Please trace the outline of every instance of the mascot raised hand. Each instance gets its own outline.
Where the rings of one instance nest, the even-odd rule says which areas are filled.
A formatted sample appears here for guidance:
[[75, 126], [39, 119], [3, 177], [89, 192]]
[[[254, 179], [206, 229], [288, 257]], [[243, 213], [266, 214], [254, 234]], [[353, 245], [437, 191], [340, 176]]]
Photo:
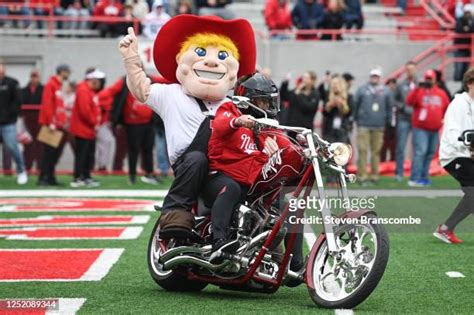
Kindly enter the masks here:
[[157, 71], [171, 84], [151, 84], [144, 71], [138, 52], [138, 40], [131, 27], [127, 34], [119, 43], [119, 49], [122, 55], [127, 75], [127, 85], [132, 94], [140, 101], [151, 107], [164, 121], [168, 152], [175, 178], [163, 203], [160, 221], [160, 236], [164, 238], [185, 238], [190, 236], [195, 221], [191, 211], [193, 205], [196, 201], [208, 174], [207, 148], [210, 135], [210, 121], [218, 108], [229, 100], [225, 97], [240, 76], [249, 74], [255, 71], [256, 59], [256, 51], [254, 33], [248, 21], [240, 19], [226, 21], [216, 17], [202, 17], [190, 15], [180, 15], [169, 20], [161, 29], [154, 42], [153, 57]]

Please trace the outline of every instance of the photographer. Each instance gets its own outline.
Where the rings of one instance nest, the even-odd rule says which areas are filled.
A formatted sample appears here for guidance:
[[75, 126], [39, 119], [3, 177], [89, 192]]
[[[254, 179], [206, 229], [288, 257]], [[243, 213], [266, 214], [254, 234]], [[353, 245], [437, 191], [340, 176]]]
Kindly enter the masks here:
[[463, 243], [454, 233], [455, 227], [470, 214], [474, 213], [474, 138], [471, 133], [471, 147], [467, 146], [458, 139], [465, 130], [474, 130], [474, 68], [470, 68], [464, 75], [463, 82], [466, 92], [457, 95], [448, 108], [445, 117], [445, 127], [442, 135], [439, 154], [441, 164], [460, 184], [465, 195], [445, 223], [440, 225], [433, 234], [439, 239], [447, 243]]

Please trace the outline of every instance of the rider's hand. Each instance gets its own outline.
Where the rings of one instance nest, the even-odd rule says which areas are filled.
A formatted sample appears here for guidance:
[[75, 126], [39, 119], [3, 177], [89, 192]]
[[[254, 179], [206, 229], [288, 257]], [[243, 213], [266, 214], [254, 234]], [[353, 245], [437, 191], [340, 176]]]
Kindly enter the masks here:
[[279, 148], [275, 138], [273, 138], [267, 137], [265, 140], [263, 152], [269, 156], [273, 155], [275, 152], [279, 150]]
[[138, 40], [134, 32], [134, 31], [133, 27], [129, 27], [128, 30], [128, 35], [126, 35], [121, 41], [120, 39], [119, 45], [118, 47], [124, 59], [130, 57], [137, 56], [138, 54]]
[[243, 127], [251, 129], [255, 126], [255, 121], [251, 119], [254, 118], [250, 115], [243, 115], [241, 116], [240, 116], [234, 120], [234, 126], [239, 127]]
[[55, 131], [57, 129], [55, 124], [49, 124], [49, 126], [48, 126], [51, 131]]

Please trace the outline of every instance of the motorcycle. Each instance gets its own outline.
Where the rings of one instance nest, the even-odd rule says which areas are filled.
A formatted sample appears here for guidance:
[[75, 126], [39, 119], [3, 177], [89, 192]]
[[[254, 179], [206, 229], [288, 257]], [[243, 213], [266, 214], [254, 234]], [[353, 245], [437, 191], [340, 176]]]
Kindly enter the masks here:
[[[377, 214], [371, 210], [354, 211], [347, 202], [343, 214], [336, 216], [329, 207], [328, 203], [321, 203], [320, 215], [323, 230], [310, 250], [303, 269], [298, 272], [289, 269], [292, 252], [299, 226], [295, 224], [288, 224], [288, 219], [293, 216], [296, 221], [304, 219], [307, 209], [301, 205], [292, 210], [287, 200], [281, 210], [277, 206], [281, 196], [286, 195], [296, 200], [309, 198], [314, 188], [320, 201], [327, 198], [321, 171], [322, 166], [337, 174], [339, 197], [349, 202], [347, 181], [355, 182], [355, 175], [346, 173], [344, 166], [349, 162], [352, 150], [349, 144], [337, 143], [328, 143], [310, 129], [280, 125], [276, 120], [270, 119], [266, 118], [256, 119], [256, 132], [294, 132], [299, 140], [291, 139], [291, 144], [272, 155], [255, 183], [248, 192], [245, 203], [234, 210], [231, 228], [240, 245], [239, 249], [233, 254], [223, 253], [225, 259], [217, 265], [209, 262], [212, 249], [210, 208], [200, 202], [194, 210], [195, 218], [194, 237], [184, 240], [160, 238], [160, 229], [157, 221], [150, 238], [148, 249], [148, 265], [151, 276], [159, 286], [168, 291], [200, 291], [210, 284], [216, 285], [223, 289], [267, 293], [275, 293], [281, 286], [293, 281], [305, 281], [310, 296], [316, 305], [325, 308], [353, 308], [365, 300], [373, 291], [383, 276], [389, 258], [389, 239], [384, 227], [376, 222]], [[252, 106], [247, 98], [234, 96], [233, 101], [237, 106]], [[281, 243], [289, 232], [283, 253]], [[288, 194], [288, 187], [292, 187]]]

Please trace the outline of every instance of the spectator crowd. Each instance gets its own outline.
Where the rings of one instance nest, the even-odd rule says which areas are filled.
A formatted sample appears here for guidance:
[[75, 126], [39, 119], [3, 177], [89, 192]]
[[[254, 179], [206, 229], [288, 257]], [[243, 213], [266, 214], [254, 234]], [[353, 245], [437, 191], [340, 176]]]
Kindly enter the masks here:
[[[0, 64], [0, 136], [2, 140], [4, 173], [8, 173], [12, 158], [15, 162], [18, 184], [27, 183], [27, 173], [32, 171], [35, 165], [39, 172], [38, 185], [45, 186], [59, 185], [56, 176], [56, 167], [67, 143], [72, 147], [74, 156], [72, 187], [94, 187], [100, 184], [90, 176], [92, 171], [123, 171], [123, 163], [127, 155], [129, 184], [137, 183], [137, 168], [141, 167], [143, 175], [139, 179], [145, 183], [156, 184], [161, 181], [161, 176], [171, 175], [166, 149], [165, 132], [162, 120], [148, 107], [137, 100], [129, 91], [123, 77], [106, 86], [106, 74], [94, 67], [87, 69], [82, 81], [75, 83], [70, 80], [71, 68], [64, 64], [57, 66], [56, 73], [42, 86], [38, 70], [31, 71], [29, 84], [20, 89], [17, 80], [8, 76], [5, 65]], [[415, 63], [409, 61], [405, 66], [405, 74], [403, 80], [398, 81], [392, 78], [383, 83], [382, 68], [376, 67], [369, 71], [364, 84], [354, 88], [354, 76], [349, 73], [337, 74], [327, 71], [319, 83], [316, 71], [306, 71], [293, 83], [289, 75], [281, 81], [280, 94], [283, 106], [278, 118], [285, 125], [314, 128], [315, 117], [321, 117], [321, 132], [323, 137], [331, 142], [353, 142], [357, 155], [357, 165], [359, 180], [364, 186], [378, 184], [381, 162], [392, 161], [395, 166], [395, 179], [401, 182], [408, 167], [407, 160], [411, 160], [411, 172], [407, 185], [414, 187], [430, 186], [429, 171], [439, 145], [439, 133], [442, 128], [444, 114], [452, 97], [444, 82], [440, 71], [428, 70], [419, 77]], [[412, 156], [407, 158], [409, 134], [412, 138]], [[149, 77], [153, 82], [162, 82], [161, 77]], [[262, 74], [270, 77], [270, 69], [263, 69]], [[334, 184], [337, 179], [328, 176], [329, 183]]]
[[[128, 164], [129, 184], [133, 185], [139, 180], [148, 184], [156, 184], [171, 173], [167, 156], [163, 122], [150, 108], [137, 101], [129, 91], [123, 77], [109, 86], [105, 85], [107, 75], [98, 69], [92, 67], [87, 70], [82, 81], [76, 83], [70, 81], [71, 68], [65, 64], [57, 66], [55, 75], [51, 76], [43, 87], [40, 81], [38, 71], [33, 70], [30, 75], [30, 80], [24, 88], [20, 88], [17, 80], [8, 76], [6, 66], [0, 63], [0, 135], [3, 151], [3, 170], [6, 175], [11, 173], [11, 158], [15, 161], [18, 184], [25, 184], [28, 180], [27, 173], [38, 169], [38, 186], [54, 186], [61, 185], [56, 176], [56, 168], [66, 145], [70, 145], [74, 154], [73, 177], [70, 187], [95, 187], [101, 184], [90, 175], [93, 170], [105, 173], [109, 171], [122, 172], [124, 159], [128, 156]], [[137, 177], [137, 167], [143, 169], [143, 176]], [[155, 160], [159, 169], [154, 171]], [[161, 78], [151, 78], [156, 81]], [[156, 153], [152, 152], [156, 146]]]
[[[127, 27], [133, 25], [135, 21], [139, 21], [139, 33], [148, 38], [153, 39], [163, 25], [172, 16], [182, 14], [215, 15], [227, 20], [237, 16], [228, 6], [233, 0], [181, 0], [177, 1], [161, 0], [6, 0], [2, 3], [12, 2], [12, 5], [0, 5], [0, 15], [20, 16], [25, 18], [16, 19], [9, 21], [0, 20], [0, 26], [28, 28], [47, 28], [45, 20], [31, 19], [27, 18], [33, 16], [38, 17], [51, 15], [67, 17], [71, 19], [58, 19], [55, 26], [59, 29], [73, 30], [96, 29], [102, 37], [115, 37], [126, 33]], [[270, 31], [284, 31], [294, 28], [300, 30], [353, 28], [362, 29], [364, 22], [360, 0], [297, 0], [292, 4], [287, 0], [267, 0], [263, 9], [264, 19]], [[299, 39], [312, 39], [316, 36], [301, 34]], [[331, 35], [323, 35], [321, 39], [331, 39]], [[275, 37], [285, 37], [280, 34], [274, 34]], [[93, 22], [88, 17], [96, 17]]]

